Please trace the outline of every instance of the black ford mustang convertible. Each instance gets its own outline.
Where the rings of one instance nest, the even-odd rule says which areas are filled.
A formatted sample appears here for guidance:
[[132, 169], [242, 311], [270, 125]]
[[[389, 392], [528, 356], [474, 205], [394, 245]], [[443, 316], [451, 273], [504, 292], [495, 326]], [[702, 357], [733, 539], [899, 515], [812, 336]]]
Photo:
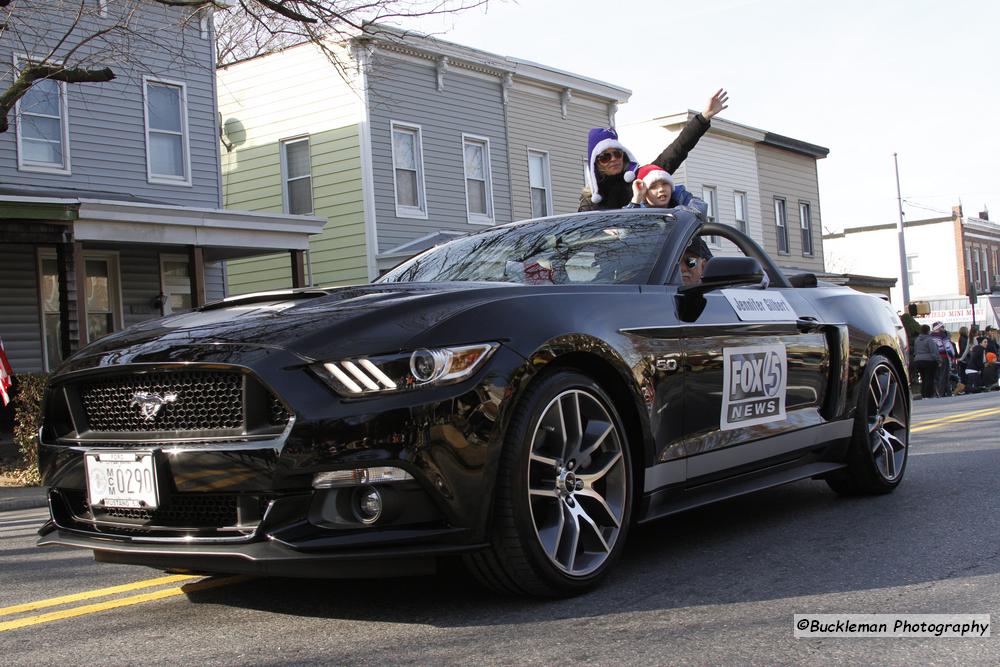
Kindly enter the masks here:
[[[587, 589], [606, 573], [622, 550], [631, 525], [736, 495], [806, 478], [824, 479], [837, 494], [882, 494], [900, 484], [907, 461], [910, 408], [902, 326], [887, 302], [804, 275], [786, 277], [754, 241], [729, 226], [705, 223], [684, 210], [641, 210], [575, 214], [499, 226], [434, 248], [400, 265], [371, 285], [286, 291], [238, 297], [107, 336], [74, 355], [52, 376], [45, 400], [39, 459], [52, 513], [38, 543], [91, 548], [99, 561], [140, 564], [181, 572], [346, 577], [428, 572], [442, 556], [459, 555], [482, 581], [495, 589], [534, 595], [568, 595]], [[687, 278], [697, 263], [701, 281]]]

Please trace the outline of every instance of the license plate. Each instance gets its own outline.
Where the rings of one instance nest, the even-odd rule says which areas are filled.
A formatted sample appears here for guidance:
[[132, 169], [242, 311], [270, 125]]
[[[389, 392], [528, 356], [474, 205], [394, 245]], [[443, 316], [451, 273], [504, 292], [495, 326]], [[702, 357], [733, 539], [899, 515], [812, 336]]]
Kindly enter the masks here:
[[158, 505], [158, 497], [153, 452], [102, 452], [100, 453], [86, 453], [85, 458], [89, 501], [91, 506], [126, 508], [155, 509]]

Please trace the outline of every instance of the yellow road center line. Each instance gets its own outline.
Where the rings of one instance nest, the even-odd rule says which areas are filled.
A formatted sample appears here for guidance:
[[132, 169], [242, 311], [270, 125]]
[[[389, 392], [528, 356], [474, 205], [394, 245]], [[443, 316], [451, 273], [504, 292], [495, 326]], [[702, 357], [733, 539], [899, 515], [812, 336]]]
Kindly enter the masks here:
[[177, 596], [196, 591], [208, 589], [240, 582], [250, 577], [242, 576], [208, 579], [178, 587], [174, 587], [113, 600], [76, 607], [37, 615], [0, 623], [0, 632], [86, 615], [117, 608], [124, 607]]
[[911, 433], [926, 431], [931, 430], [974, 419], [1000, 413], [1000, 408], [994, 408], [987, 411], [981, 411], [974, 413], [966, 413], [958, 415], [945, 419], [934, 420], [927, 422], [923, 422], [911, 428]]
[[85, 600], [113, 595], [130, 591], [201, 578], [193, 575], [172, 575], [162, 577], [73, 594], [6, 607], [0, 608], [0, 617]]
[[916, 426], [921, 426], [937, 422], [944, 422], [949, 421], [993, 413], [997, 411], [998, 407], [992, 407], [948, 415], [941, 417], [924, 420], [913, 425]]

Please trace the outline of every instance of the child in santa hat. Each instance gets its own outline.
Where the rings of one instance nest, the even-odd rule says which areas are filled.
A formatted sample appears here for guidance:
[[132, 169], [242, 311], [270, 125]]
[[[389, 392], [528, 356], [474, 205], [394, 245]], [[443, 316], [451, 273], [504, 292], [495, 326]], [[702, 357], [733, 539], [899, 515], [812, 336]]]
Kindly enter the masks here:
[[658, 208], [665, 208], [686, 207], [707, 216], [707, 203], [694, 196], [681, 185], [675, 185], [672, 175], [657, 165], [651, 164], [638, 168], [637, 177], [632, 183], [633, 195], [631, 202], [625, 208], [653, 207]]

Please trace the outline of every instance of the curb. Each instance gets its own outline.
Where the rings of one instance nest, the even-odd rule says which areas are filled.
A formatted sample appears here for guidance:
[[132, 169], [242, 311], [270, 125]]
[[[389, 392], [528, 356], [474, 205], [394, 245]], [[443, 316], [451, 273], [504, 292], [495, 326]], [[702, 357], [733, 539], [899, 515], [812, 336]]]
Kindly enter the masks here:
[[47, 496], [44, 489], [38, 489], [36, 493], [25, 493], [12, 496], [2, 497], [4, 489], [0, 489], [0, 512], [27, 509], [42, 508], [47, 507]]

